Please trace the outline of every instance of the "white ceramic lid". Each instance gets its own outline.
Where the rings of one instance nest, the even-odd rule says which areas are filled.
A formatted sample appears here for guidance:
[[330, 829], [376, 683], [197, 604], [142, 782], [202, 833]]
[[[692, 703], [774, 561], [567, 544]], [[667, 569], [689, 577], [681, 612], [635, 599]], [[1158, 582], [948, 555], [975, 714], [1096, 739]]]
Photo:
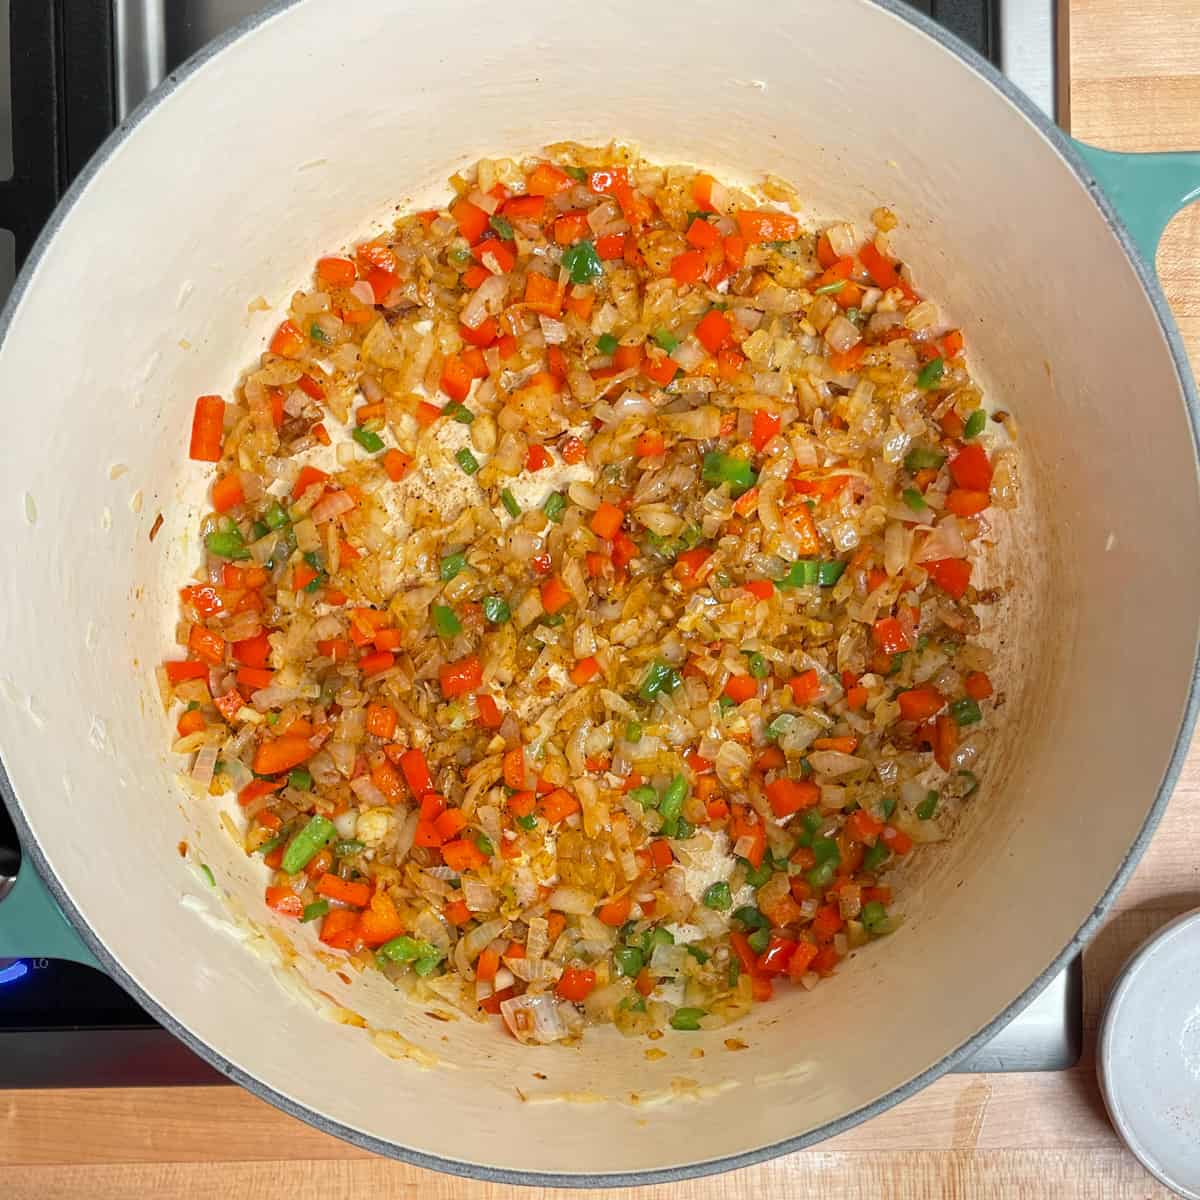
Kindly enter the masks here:
[[1150, 1173], [1189, 1200], [1200, 1200], [1200, 909], [1176, 918], [1132, 956], [1117, 980], [1100, 1029], [1098, 1065], [1101, 1088], [1112, 1123]]

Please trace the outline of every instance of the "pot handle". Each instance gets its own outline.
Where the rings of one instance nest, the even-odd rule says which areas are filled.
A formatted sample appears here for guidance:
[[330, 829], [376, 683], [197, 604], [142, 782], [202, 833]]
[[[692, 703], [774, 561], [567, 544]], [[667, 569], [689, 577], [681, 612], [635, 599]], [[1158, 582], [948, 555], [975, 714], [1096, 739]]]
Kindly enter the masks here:
[[1200, 152], [1130, 153], [1103, 150], [1075, 140], [1075, 147], [1091, 172], [1093, 179], [1112, 202], [1137, 248], [1150, 266], [1154, 266], [1156, 250], [1163, 232], [1174, 215], [1192, 202], [1200, 198]]
[[14, 884], [0, 901], [0, 960], [12, 958], [40, 958], [63, 959], [100, 969], [100, 965], [74, 928], [62, 913], [27, 856], [23, 868], [19, 870]]

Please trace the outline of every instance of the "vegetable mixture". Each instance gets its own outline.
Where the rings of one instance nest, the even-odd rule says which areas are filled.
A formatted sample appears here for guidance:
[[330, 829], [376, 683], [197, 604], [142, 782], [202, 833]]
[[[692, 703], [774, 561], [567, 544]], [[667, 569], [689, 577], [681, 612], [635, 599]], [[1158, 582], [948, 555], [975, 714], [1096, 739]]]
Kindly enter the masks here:
[[771, 176], [755, 196], [687, 167], [653, 167], [623, 148], [561, 144], [537, 160], [485, 160], [452, 180], [448, 206], [401, 217], [386, 235], [321, 259], [261, 358], [227, 399], [204, 395], [195, 404], [190, 457], [215, 466], [201, 568], [182, 592], [181, 650], [160, 668], [192, 779], [213, 796], [235, 792], [243, 823], [225, 825], [271, 871], [264, 902], [343, 969], [374, 969], [422, 1000], [433, 995], [530, 1043], [578, 1038], [588, 1023], [614, 1023], [626, 1034], [721, 1027], [783, 987], [814, 988], [856, 950], [899, 924], [889, 872], [919, 844], [940, 840], [970, 794], [993, 702], [992, 654], [976, 640], [996, 592], [974, 586], [975, 558], [990, 539], [989, 509], [1017, 502], [1012, 451], [988, 444], [988, 419], [964, 359], [964, 334], [946, 326], [888, 243], [897, 218], [878, 208], [871, 229], [803, 227], [791, 188]]

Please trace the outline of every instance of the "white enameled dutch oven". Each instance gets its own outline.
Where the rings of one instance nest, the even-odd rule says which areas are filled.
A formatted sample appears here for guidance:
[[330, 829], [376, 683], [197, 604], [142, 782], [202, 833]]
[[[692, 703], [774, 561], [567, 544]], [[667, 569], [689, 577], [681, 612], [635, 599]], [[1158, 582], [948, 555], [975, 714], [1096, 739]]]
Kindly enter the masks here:
[[[484, 1179], [586, 1185], [660, 1182], [751, 1163], [831, 1135], [914, 1092], [982, 1042], [1027, 1002], [1086, 937], [1132, 867], [1165, 805], [1192, 727], [1200, 587], [1200, 511], [1192, 382], [1148, 260], [1163, 224], [1200, 181], [1200, 158], [1131, 159], [1085, 151], [1055, 130], [976, 56], [897, 4], [850, 0], [692, 0], [685, 8], [627, 0], [518, 0], [489, 8], [461, 0], [303, 0], [277, 4], [190, 63], [112, 136], [67, 196], [32, 254], [3, 316], [0, 382], [7, 417], [0, 452], [0, 727], [5, 795], [33, 864], [70, 923], [60, 919], [29, 869], [0, 909], [0, 954], [92, 955], [150, 1011], [218, 1069], [290, 1113], [381, 1154]], [[375, 972], [349, 986], [306, 958], [296, 969], [309, 984], [366, 1018], [368, 1030], [334, 1022], [273, 979], [259, 940], [238, 940], [221, 895], [263, 921], [262, 878], [219, 826], [214, 806], [181, 789], [153, 673], [172, 643], [179, 582], [200, 560], [194, 532], [207, 480], [185, 454], [194, 397], [232, 388], [319, 255], [379, 227], [398, 203], [443, 197], [447, 175], [483, 154], [525, 153], [562, 138], [601, 143], [614, 137], [638, 144], [652, 161], [693, 163], [748, 182], [771, 170], [798, 185], [809, 218], [865, 218], [881, 202], [902, 217], [893, 243], [966, 336], [992, 405], [1013, 413], [1023, 453], [1023, 501], [988, 572], [1010, 597], [1000, 609], [1006, 724], [973, 807], [951, 841], [917, 856], [902, 890], [906, 923], [810, 994], [790, 989], [732, 1030], [665, 1038], [652, 1062], [642, 1041], [595, 1029], [578, 1048], [523, 1048], [489, 1024], [438, 1021], [400, 1000]], [[181, 841], [215, 872], [217, 892], [175, 852]], [[247, 309], [262, 294], [273, 312]]]

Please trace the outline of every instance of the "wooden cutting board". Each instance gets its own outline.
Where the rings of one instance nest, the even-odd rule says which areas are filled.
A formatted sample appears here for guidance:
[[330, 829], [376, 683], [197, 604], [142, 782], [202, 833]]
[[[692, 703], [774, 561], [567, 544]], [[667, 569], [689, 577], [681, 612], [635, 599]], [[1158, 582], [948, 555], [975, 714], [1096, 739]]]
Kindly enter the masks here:
[[[1156, 838], [1107, 921], [1084, 955], [1086, 1051], [1078, 1067], [1058, 1074], [948, 1075], [904, 1104], [819, 1147], [751, 1169], [686, 1184], [622, 1191], [626, 1200], [673, 1197], [703, 1200], [821, 1196], [827, 1200], [932, 1197], [1158, 1198], [1171, 1195], [1145, 1172], [1110, 1130], [1095, 1081], [1092, 1051], [1096, 1022], [1110, 981], [1129, 950], [1168, 920], [1200, 903], [1200, 744], [1198, 739]], [[0, 1092], [0, 1194], [13, 1200], [223, 1196], [254, 1200], [313, 1194], [325, 1200], [354, 1196], [420, 1197], [424, 1200], [494, 1200], [516, 1189], [459, 1180], [380, 1159], [316, 1132], [237, 1088]], [[1069, 0], [1072, 132], [1095, 145], [1124, 150], [1200, 149], [1200, 0]], [[1200, 204], [1174, 221], [1159, 251], [1159, 272], [1199, 375], [1200, 371]], [[613, 1194], [522, 1189], [530, 1200]]]

